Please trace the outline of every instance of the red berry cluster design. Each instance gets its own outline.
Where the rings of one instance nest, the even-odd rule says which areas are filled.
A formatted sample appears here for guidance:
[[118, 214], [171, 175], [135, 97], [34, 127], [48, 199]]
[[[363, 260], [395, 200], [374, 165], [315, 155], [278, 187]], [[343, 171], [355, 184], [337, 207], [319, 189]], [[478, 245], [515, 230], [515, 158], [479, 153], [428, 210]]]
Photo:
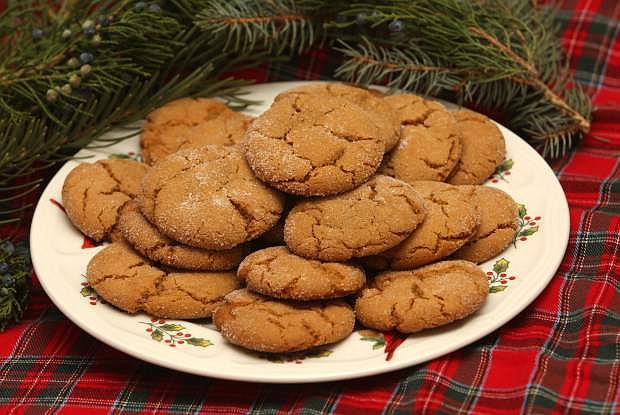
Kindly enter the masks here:
[[494, 266], [492, 271], [487, 271], [487, 278], [489, 285], [489, 293], [495, 293], [503, 291], [508, 287], [509, 281], [515, 280], [517, 277], [513, 275], [509, 276], [507, 272], [509, 267], [510, 262], [506, 258], [501, 258], [495, 262]]
[[518, 224], [514, 239], [513, 240], [513, 245], [516, 249], [517, 241], [526, 241], [528, 237], [534, 235], [539, 229], [540, 224], [539, 223], [543, 218], [540, 216], [531, 217], [530, 215], [527, 215], [527, 210], [524, 204], [518, 204]]
[[88, 282], [85, 281], [81, 283], [81, 287], [80, 293], [83, 297], [88, 299], [90, 305], [96, 306], [98, 303], [102, 304], [106, 304], [106, 301], [99, 296], [94, 289]]
[[212, 341], [202, 338], [194, 337], [191, 333], [187, 332], [185, 327], [177, 323], [169, 323], [162, 319], [153, 318], [148, 322], [139, 322], [148, 326], [145, 330], [148, 334], [149, 332], [152, 340], [166, 344], [170, 347], [177, 347], [177, 345], [182, 345], [187, 344], [200, 347], [205, 347], [213, 345]]
[[514, 163], [512, 159], [507, 159], [501, 164], [497, 167], [495, 172], [491, 178], [491, 183], [497, 183], [501, 180], [505, 182], [509, 182], [508, 181], [505, 176], [510, 176], [512, 167], [513, 167]]

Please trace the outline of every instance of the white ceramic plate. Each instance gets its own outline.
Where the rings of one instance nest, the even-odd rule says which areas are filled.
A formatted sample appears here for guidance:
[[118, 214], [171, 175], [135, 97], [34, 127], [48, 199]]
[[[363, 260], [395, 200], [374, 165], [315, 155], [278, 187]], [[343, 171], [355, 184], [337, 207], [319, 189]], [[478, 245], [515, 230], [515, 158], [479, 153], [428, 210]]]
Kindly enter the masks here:
[[[49, 183], [37, 205], [32, 224], [30, 241], [33, 265], [45, 291], [62, 312], [81, 328], [103, 342], [132, 356], [159, 365], [194, 374], [236, 380], [287, 383], [328, 381], [373, 375], [421, 363], [453, 351], [477, 340], [500, 327], [515, 316], [536, 298], [552, 278], [565, 252], [569, 234], [569, 213], [564, 193], [552, 171], [541, 157], [517, 135], [500, 126], [506, 140], [508, 160], [486, 184], [503, 189], [522, 205], [520, 233], [514, 244], [499, 256], [481, 265], [488, 274], [491, 294], [482, 309], [472, 316], [460, 322], [407, 337], [358, 330], [341, 343], [308, 353], [301, 353], [291, 356], [259, 356], [228, 344], [208, 322], [168, 321], [151, 318], [144, 314], [130, 315], [102, 302], [87, 284], [84, 275], [88, 261], [101, 247], [83, 248], [83, 237], [71, 224], [61, 209], [50, 200], [61, 201], [61, 188], [66, 175], [77, 165], [77, 161], [68, 161]], [[265, 110], [280, 91], [303, 84], [298, 82], [257, 85], [248, 89], [248, 98], [263, 102], [246, 112], [254, 116]], [[133, 157], [140, 151], [137, 137], [108, 148], [80, 151], [77, 156], [93, 156], [88, 162], [117, 154]], [[124, 134], [128, 131], [117, 131], [111, 134]]]

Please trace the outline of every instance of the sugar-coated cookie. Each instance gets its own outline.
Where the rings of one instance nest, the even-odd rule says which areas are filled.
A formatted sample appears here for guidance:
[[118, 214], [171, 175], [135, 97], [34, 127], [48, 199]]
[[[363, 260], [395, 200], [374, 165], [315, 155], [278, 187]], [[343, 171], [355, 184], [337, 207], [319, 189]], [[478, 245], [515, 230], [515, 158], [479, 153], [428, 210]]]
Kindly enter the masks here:
[[503, 161], [506, 155], [505, 140], [499, 128], [486, 116], [469, 110], [461, 110], [453, 113], [457, 121], [457, 125], [461, 135], [463, 150], [458, 163], [447, 182], [457, 185], [471, 185], [483, 183]]
[[170, 154], [182, 149], [193, 148], [209, 144], [226, 145], [233, 145], [239, 143], [252, 119], [252, 117], [232, 111], [222, 102], [216, 99], [194, 98], [182, 98], [171, 102], [157, 109], [148, 115], [142, 132], [140, 141], [143, 157], [146, 163], [153, 164]]
[[456, 166], [462, 152], [461, 138], [456, 121], [451, 113], [440, 103], [424, 99], [412, 94], [386, 96], [383, 101], [392, 106], [402, 124], [401, 138], [396, 148], [386, 155], [379, 172], [411, 183], [422, 180], [445, 181]]
[[221, 271], [234, 269], [240, 262], [247, 250], [242, 244], [229, 250], [208, 250], [181, 244], [169, 238], [162, 233], [141, 214], [138, 204], [134, 201], [130, 201], [124, 205], [119, 214], [118, 228], [127, 242], [136, 250], [151, 260], [162, 264], [180, 269], [203, 271]]
[[237, 273], [238, 277], [247, 284], [248, 289], [271, 297], [296, 300], [313, 300], [339, 298], [352, 294], [362, 289], [366, 281], [365, 274], [361, 267], [348, 263], [325, 262], [303, 258], [292, 253], [284, 246], [266, 248], [255, 252], [246, 257], [239, 266]]
[[358, 186], [367, 180], [378, 168], [382, 160], [385, 146], [380, 129], [371, 121], [363, 108], [344, 98], [323, 94], [297, 94], [291, 93], [277, 99], [267, 111], [254, 120], [246, 133], [243, 144], [248, 162], [257, 177], [271, 186], [287, 193], [304, 196], [323, 196], [341, 193]]
[[153, 265], [149, 260], [141, 256], [124, 243], [113, 243], [97, 253], [90, 261], [87, 268], [87, 278], [89, 283], [101, 297], [111, 304], [130, 313], [142, 311], [154, 316], [164, 318], [184, 318], [189, 319], [210, 317], [213, 310], [227, 293], [239, 288], [239, 281], [233, 272], [180, 272], [166, 271]]
[[386, 104], [382, 99], [383, 95], [376, 91], [366, 89], [348, 84], [340, 83], [315, 83], [290, 89], [278, 95], [275, 100], [281, 99], [282, 97], [293, 94], [322, 94], [346, 99], [356, 104], [366, 111], [369, 120], [379, 129], [380, 135], [385, 143], [385, 151], [391, 150], [397, 143], [400, 137], [400, 123], [396, 113], [393, 110], [391, 106]]
[[474, 264], [466, 261], [443, 261], [410, 271], [393, 271], [382, 273], [375, 277], [369, 288], [365, 289], [357, 300], [355, 309], [357, 317], [361, 324], [369, 328], [382, 331], [395, 330], [405, 333], [411, 333], [444, 325], [471, 315], [482, 306], [489, 292], [486, 274]]
[[410, 235], [424, 218], [424, 202], [416, 191], [406, 183], [387, 176], [377, 175], [361, 186], [349, 192], [328, 198], [304, 201], [294, 207], [285, 220], [284, 237], [287, 245], [292, 252], [303, 257], [328, 261], [344, 261], [354, 257], [361, 257], [380, 253], [398, 244]]
[[75, 226], [86, 235], [96, 241], [116, 239], [116, 225], [118, 218], [118, 211], [124, 204], [136, 196], [140, 191], [140, 184], [143, 177], [149, 169], [148, 165], [132, 160], [100, 160], [94, 163], [81, 163], [68, 174], [62, 187], [62, 201], [68, 217]]
[[272, 299], [243, 289], [228, 294], [221, 305], [217, 307], [213, 314], [213, 320], [216, 327], [226, 339], [232, 343], [251, 350], [278, 353], [299, 351], [339, 341], [351, 334], [355, 320], [354, 312], [348, 304], [341, 300], [314, 302], [296, 302]]
[[445, 183], [429, 181], [413, 182], [412, 187], [423, 197], [426, 214], [425, 218], [421, 225], [407, 238], [403, 242], [391, 249], [372, 257], [365, 258], [365, 264], [372, 268], [381, 269], [389, 268], [398, 270], [411, 269], [442, 259], [450, 255], [465, 244], [476, 232], [480, 223], [480, 216], [476, 208], [465, 194], [459, 191], [459, 188]]
[[263, 183], [254, 176], [239, 148], [231, 146], [208, 145], [197, 149], [182, 150], [167, 157], [156, 164], [143, 180], [143, 191], [137, 199], [143, 214], [167, 236], [184, 244], [201, 248], [217, 250], [226, 250], [257, 237], [268, 230], [276, 224], [283, 210], [284, 200], [283, 196]]
[[508, 194], [499, 189], [485, 186], [459, 186], [459, 190], [465, 193], [473, 204], [477, 208], [481, 218], [480, 225], [477, 231], [467, 243], [453, 254], [453, 257], [477, 263], [483, 262], [501, 253], [514, 239], [518, 225], [518, 205]]

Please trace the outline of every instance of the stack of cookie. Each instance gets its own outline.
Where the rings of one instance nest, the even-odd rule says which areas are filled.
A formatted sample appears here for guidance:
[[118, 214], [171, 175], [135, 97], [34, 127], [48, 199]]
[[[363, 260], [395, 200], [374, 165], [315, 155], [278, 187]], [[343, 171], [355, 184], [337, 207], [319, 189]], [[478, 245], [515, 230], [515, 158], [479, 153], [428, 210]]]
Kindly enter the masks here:
[[[66, 179], [63, 197], [70, 219], [88, 236], [115, 241], [93, 258], [87, 270], [90, 283], [107, 301], [128, 312], [144, 311], [160, 317], [195, 318], [212, 315], [216, 327], [231, 343], [264, 352], [292, 352], [338, 341], [350, 335], [356, 321], [369, 328], [409, 333], [442, 325], [466, 317], [481, 307], [489, 293], [485, 274], [475, 265], [501, 253], [514, 237], [517, 225], [517, 204], [499, 189], [480, 186], [506, 157], [502, 133], [485, 117], [469, 111], [450, 112], [440, 104], [412, 95], [387, 96], [343, 84], [320, 83], [292, 89], [277, 96], [269, 110], [254, 120], [231, 111], [215, 100], [183, 99], [164, 106], [149, 116], [141, 141], [145, 159], [150, 165], [124, 166], [121, 174], [110, 160], [77, 167]], [[86, 174], [97, 177], [97, 184], [80, 182]]]

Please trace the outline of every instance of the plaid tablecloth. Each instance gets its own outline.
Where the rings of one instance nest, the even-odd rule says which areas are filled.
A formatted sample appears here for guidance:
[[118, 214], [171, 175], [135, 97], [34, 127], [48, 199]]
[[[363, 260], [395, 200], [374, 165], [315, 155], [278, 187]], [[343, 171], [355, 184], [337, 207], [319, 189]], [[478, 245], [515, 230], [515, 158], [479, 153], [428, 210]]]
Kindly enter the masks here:
[[[0, 334], [0, 413], [104, 413], [125, 411], [139, 413], [163, 411], [174, 413], [381, 413], [386, 412], [502, 414], [588, 413], [603, 414], [620, 413], [620, 170], [620, 1], [560, 1], [564, 44], [579, 82], [585, 86], [597, 107], [591, 133], [578, 149], [552, 165], [566, 192], [570, 207], [571, 231], [567, 252], [555, 277], [540, 297], [510, 323], [472, 345], [422, 365], [379, 376], [350, 381], [308, 385], [274, 385], [231, 382], [183, 374], [144, 363], [100, 343], [67, 320], [49, 300], [35, 279], [32, 302], [23, 322]], [[294, 66], [279, 66], [253, 72], [259, 81], [282, 79], [318, 79], [334, 70], [324, 51], [315, 51], [300, 58]]]

